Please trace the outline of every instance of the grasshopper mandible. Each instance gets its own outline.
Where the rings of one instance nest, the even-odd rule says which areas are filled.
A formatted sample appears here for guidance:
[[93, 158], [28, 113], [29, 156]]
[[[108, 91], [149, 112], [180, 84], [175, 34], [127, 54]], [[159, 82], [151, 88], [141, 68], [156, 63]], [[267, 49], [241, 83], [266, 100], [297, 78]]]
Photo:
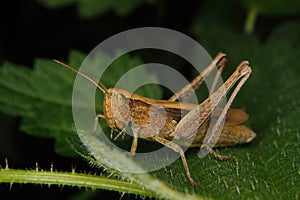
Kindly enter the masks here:
[[[224, 126], [217, 142], [215, 146], [229, 146], [251, 141], [256, 135], [253, 131], [241, 124], [248, 119], [248, 114], [242, 110], [238, 109], [229, 109], [233, 100], [242, 86], [251, 74], [250, 64], [246, 61], [241, 62], [236, 69], [223, 85], [214, 92], [204, 101], [200, 105], [178, 102], [189, 98], [193, 91], [197, 89], [204, 80], [212, 71], [216, 66], [218, 70], [211, 87], [209, 91], [214, 91], [215, 84], [221, 73], [226, 63], [226, 55], [223, 53], [219, 53], [205, 70], [200, 74], [189, 84], [184, 87], [167, 100], [156, 100], [141, 96], [136, 94], [132, 94], [124, 89], [116, 88], [107, 89], [102, 83], [94, 80], [81, 72], [62, 62], [55, 60], [55, 62], [68, 68], [82, 76], [94, 84], [104, 93], [103, 114], [98, 114], [95, 118], [95, 122], [93, 132], [96, 133], [99, 118], [105, 119], [112, 130], [120, 132], [118, 136], [125, 133], [125, 128], [130, 125], [132, 130], [133, 138], [130, 151], [133, 155], [137, 149], [138, 138], [140, 137], [149, 140], [155, 141], [172, 149], [180, 154], [186, 174], [192, 186], [199, 188], [191, 176], [184, 152], [181, 147], [187, 139], [193, 137], [191, 147], [201, 146], [206, 148], [209, 153], [220, 160], [230, 158], [227, 156], [223, 156], [214, 151], [210, 146], [209, 141], [202, 145], [204, 137], [207, 133], [208, 123], [219, 103], [233, 86], [237, 84], [225, 106], [220, 112], [216, 111], [213, 116], [218, 119], [214, 126], [213, 131], [217, 131], [222, 121], [225, 120]], [[181, 112], [185, 113], [182, 118]]]

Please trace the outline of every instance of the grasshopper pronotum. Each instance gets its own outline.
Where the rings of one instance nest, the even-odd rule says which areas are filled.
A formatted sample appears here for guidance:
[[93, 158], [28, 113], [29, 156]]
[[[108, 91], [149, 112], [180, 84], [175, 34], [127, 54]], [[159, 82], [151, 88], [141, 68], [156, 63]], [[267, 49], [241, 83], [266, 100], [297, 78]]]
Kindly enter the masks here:
[[[236, 69], [223, 85], [214, 92], [204, 101], [199, 105], [187, 103], [183, 103], [177, 102], [188, 98], [194, 90], [196, 90], [199, 86], [215, 67], [218, 67], [218, 72], [214, 79], [219, 78], [220, 74], [224, 67], [226, 60], [226, 55], [220, 52], [214, 59], [211, 64], [188, 85], [184, 87], [167, 100], [156, 100], [141, 96], [136, 94], [132, 94], [124, 89], [116, 88], [107, 89], [101, 82], [98, 82], [84, 74], [62, 62], [55, 60], [54, 61], [72, 70], [87, 79], [95, 85], [104, 93], [103, 114], [98, 114], [95, 119], [94, 132], [95, 134], [99, 118], [105, 119], [112, 130], [121, 132], [119, 135], [125, 133], [125, 128], [130, 125], [133, 133], [133, 139], [130, 151], [133, 155], [137, 148], [138, 137], [158, 142], [172, 149], [180, 154], [187, 176], [192, 186], [198, 189], [198, 185], [194, 181], [190, 173], [184, 153], [181, 146], [187, 138], [194, 137], [190, 146], [203, 146], [212, 155], [221, 160], [230, 157], [220, 155], [211, 148], [208, 140], [203, 144], [203, 139], [206, 134], [210, 118], [221, 100], [234, 85], [238, 82], [224, 108], [220, 112], [216, 111], [214, 115], [217, 119], [212, 131], [217, 131], [222, 121], [225, 120], [224, 126], [217, 142], [215, 146], [227, 146], [249, 142], [257, 135], [254, 132], [241, 124], [248, 118], [248, 114], [239, 109], [229, 109], [233, 100], [242, 86], [251, 74], [250, 64], [246, 61], [241, 62]], [[165, 120], [159, 120], [162, 116], [162, 109], [166, 115]], [[214, 81], [210, 91], [214, 91], [216, 81]], [[187, 113], [182, 117], [181, 112]]]

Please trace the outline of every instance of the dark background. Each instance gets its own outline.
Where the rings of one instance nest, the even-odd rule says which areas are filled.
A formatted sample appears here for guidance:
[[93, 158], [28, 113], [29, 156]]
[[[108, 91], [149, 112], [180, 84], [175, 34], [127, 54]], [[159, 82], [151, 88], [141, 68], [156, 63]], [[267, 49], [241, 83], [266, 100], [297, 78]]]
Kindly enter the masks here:
[[[21, 0], [17, 1], [2, 1], [0, 8], [0, 63], [6, 61], [31, 67], [35, 58], [39, 57], [46, 58], [54, 58], [62, 60], [66, 60], [70, 49], [76, 49], [88, 53], [100, 42], [113, 35], [126, 30], [139, 27], [150, 26], [155, 26], [168, 28], [176, 30], [188, 35], [194, 37], [190, 29], [195, 18], [201, 11], [205, 9], [205, 1], [194, 0], [184, 4], [178, 1], [160, 1], [150, 5], [146, 3], [141, 5], [127, 15], [123, 16], [119, 16], [113, 11], [109, 11], [102, 15], [91, 19], [83, 19], [78, 16], [76, 5], [71, 5], [63, 8], [55, 9], [47, 8], [36, 1], [30, 0], [26, 1]], [[18, 130], [20, 118], [9, 116], [0, 112], [0, 166], [5, 167], [5, 158], [7, 158], [9, 163], [9, 167], [17, 169], [35, 168], [35, 163], [38, 162], [41, 169], [49, 169], [52, 162], [55, 170], [70, 171], [72, 167], [83, 170], [90, 170], [90, 166], [80, 159], [74, 159], [61, 157], [53, 152], [53, 141], [50, 139], [43, 139], [31, 136]], [[77, 188], [51, 186], [24, 184], [0, 184], [0, 199], [6, 198], [55, 199], [63, 199], [75, 197], [81, 190]], [[262, 41], [267, 37], [271, 30], [283, 21], [292, 18], [299, 18], [299, 15], [274, 17], [259, 17], [255, 29]], [[238, 2], [232, 0], [232, 9], [235, 16], [231, 23], [234, 28], [242, 33], [246, 15], [246, 9]], [[92, 194], [92, 198], [101, 197], [109, 197], [113, 199], [119, 199], [121, 194], [117, 192], [98, 191], [96, 195]], [[123, 200], [135, 196], [124, 195]], [[87, 192], [86, 197], [91, 194]], [[233, 14], [229, 10], [229, 15]]]

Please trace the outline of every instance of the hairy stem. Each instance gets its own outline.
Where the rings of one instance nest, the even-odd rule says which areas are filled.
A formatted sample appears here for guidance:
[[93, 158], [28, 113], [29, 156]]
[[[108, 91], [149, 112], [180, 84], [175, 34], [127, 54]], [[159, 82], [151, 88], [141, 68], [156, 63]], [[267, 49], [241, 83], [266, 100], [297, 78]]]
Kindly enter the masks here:
[[0, 171], [0, 183], [26, 183], [54, 185], [70, 186], [74, 186], [87, 188], [98, 189], [102, 189], [113, 190], [121, 192], [137, 194], [138, 195], [145, 196], [158, 197], [158, 195], [152, 191], [141, 189], [141, 186], [135, 183], [131, 183], [101, 176], [94, 175], [84, 174], [73, 172], [64, 172], [48, 171], [26, 170], [2, 169]]

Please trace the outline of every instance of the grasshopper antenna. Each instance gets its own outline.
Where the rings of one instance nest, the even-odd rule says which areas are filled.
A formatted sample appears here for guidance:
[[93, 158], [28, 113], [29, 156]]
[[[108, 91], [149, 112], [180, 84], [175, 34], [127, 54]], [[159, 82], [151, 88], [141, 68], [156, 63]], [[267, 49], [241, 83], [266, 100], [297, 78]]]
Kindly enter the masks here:
[[107, 94], [108, 94], [108, 91], [106, 87], [100, 82], [98, 82], [91, 78], [85, 74], [81, 72], [66, 64], [60, 61], [53, 59], [53, 61], [67, 68], [68, 68], [73, 71], [77, 73], [91, 82], [104, 93]]

